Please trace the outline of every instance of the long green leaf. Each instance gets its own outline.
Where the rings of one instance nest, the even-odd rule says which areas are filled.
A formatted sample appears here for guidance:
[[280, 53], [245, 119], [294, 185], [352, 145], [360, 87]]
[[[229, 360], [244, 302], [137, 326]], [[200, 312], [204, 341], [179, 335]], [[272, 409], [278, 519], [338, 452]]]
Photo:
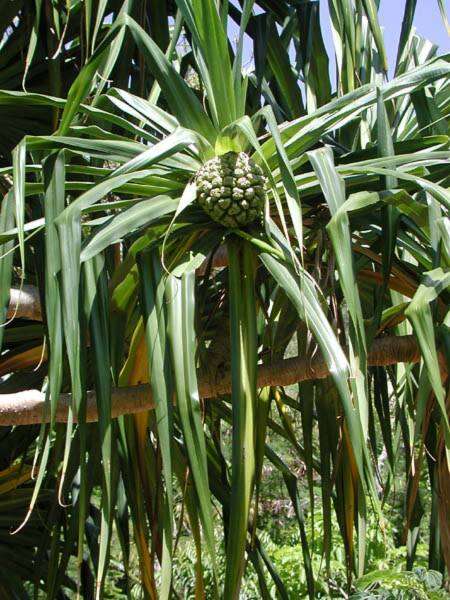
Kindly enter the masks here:
[[255, 269], [253, 251], [249, 245], [240, 246], [236, 241], [231, 241], [227, 244], [229, 260], [231, 355], [233, 424], [230, 514], [226, 552], [227, 562], [225, 578], [224, 597], [232, 599], [238, 599], [244, 570], [244, 563], [249, 513], [254, 488], [255, 468], [255, 445], [256, 371], [257, 347], [254, 283]]
[[354, 406], [347, 381], [350, 373], [348, 361], [339, 344], [333, 331], [324, 314], [312, 281], [306, 274], [294, 274], [294, 269], [267, 253], [263, 252], [260, 257], [266, 267], [286, 294], [296, 309], [300, 317], [311, 330], [320, 348], [339, 393], [346, 418], [348, 423], [349, 433], [356, 462], [361, 480], [365, 482], [374, 495], [374, 486], [369, 457], [367, 450], [364, 433], [357, 408]]
[[147, 348], [149, 377], [152, 387], [152, 394], [155, 404], [157, 430], [161, 451], [165, 484], [165, 494], [163, 524], [163, 548], [161, 582], [160, 594], [162, 598], [168, 598], [170, 594], [172, 575], [173, 498], [172, 467], [173, 410], [172, 406], [173, 384], [171, 375], [169, 353], [166, 329], [167, 317], [167, 310], [164, 298], [165, 287], [166, 283], [158, 248], [138, 256], [138, 263], [140, 275], [141, 304], [143, 313]]
[[[12, 250], [14, 243], [10, 241], [0, 244], [0, 337], [0, 348], [1, 350], [4, 334], [4, 324], [6, 319], [7, 311], [9, 305], [12, 274], [13, 254]], [[0, 232], [2, 233], [7, 231], [13, 227], [14, 219], [14, 198], [11, 190], [3, 198], [1, 206], [0, 219]]]
[[450, 289], [450, 273], [444, 272], [440, 267], [434, 270], [424, 274], [424, 282], [420, 286], [405, 313], [412, 324], [418, 341], [427, 371], [428, 377], [441, 410], [446, 434], [447, 453], [450, 458], [450, 425], [445, 403], [445, 391], [442, 383], [434, 330], [431, 304], [442, 291]]
[[242, 115], [237, 113], [235, 91], [233, 83], [233, 76], [228, 48], [228, 40], [215, 3], [208, 0], [177, 0], [177, 4], [192, 34], [199, 67], [207, 93], [207, 97], [215, 127], [219, 130], [228, 125]]
[[195, 357], [196, 353], [196, 338], [194, 322], [195, 310], [195, 298], [194, 294], [195, 278], [195, 271], [185, 272], [181, 280], [169, 275], [166, 296], [169, 315], [169, 335], [177, 398], [177, 405], [186, 446], [191, 471], [197, 493], [200, 517], [207, 545], [211, 558], [217, 586], [217, 573], [211, 500], [209, 490], [205, 436], [202, 423], [200, 402], [198, 392]]
[[94, 351], [95, 369], [95, 382], [97, 405], [99, 416], [99, 427], [103, 473], [102, 486], [101, 513], [101, 523], [98, 564], [97, 571], [96, 596], [97, 600], [102, 597], [109, 556], [109, 550], [112, 532], [113, 491], [112, 486], [112, 453], [113, 449], [112, 436], [111, 405], [111, 396], [112, 380], [109, 365], [110, 350], [109, 335], [109, 298], [104, 261], [103, 257], [98, 256], [84, 264], [85, 291], [85, 310], [91, 333], [91, 342]]
[[86, 242], [81, 251], [80, 260], [83, 262], [91, 258], [126, 235], [132, 233], [137, 229], [150, 225], [155, 221], [166, 215], [175, 211], [180, 200], [171, 198], [167, 196], [158, 196], [149, 200], [145, 200], [112, 218], [106, 225], [94, 233]]

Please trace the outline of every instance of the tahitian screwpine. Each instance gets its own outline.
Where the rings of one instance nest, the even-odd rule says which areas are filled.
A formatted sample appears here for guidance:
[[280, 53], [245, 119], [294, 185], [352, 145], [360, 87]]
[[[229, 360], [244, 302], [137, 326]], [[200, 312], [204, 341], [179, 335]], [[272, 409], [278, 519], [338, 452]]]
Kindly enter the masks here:
[[214, 220], [229, 228], [235, 228], [244, 226], [254, 221], [262, 215], [266, 196], [266, 179], [261, 168], [244, 152], [229, 152], [221, 156], [216, 157], [206, 162], [196, 174], [197, 196], [199, 204], [208, 215]]

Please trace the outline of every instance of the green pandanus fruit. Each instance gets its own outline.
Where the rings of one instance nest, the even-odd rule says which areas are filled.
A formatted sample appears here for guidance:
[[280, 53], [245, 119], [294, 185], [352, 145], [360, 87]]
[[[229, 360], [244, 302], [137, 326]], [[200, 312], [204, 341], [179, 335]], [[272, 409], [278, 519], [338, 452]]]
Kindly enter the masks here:
[[229, 152], [221, 156], [216, 157], [206, 162], [197, 173], [195, 181], [197, 186], [197, 198], [200, 205], [207, 214], [214, 220], [229, 228], [235, 228], [244, 226], [256, 220], [262, 215], [266, 194], [266, 181], [261, 168], [245, 153]]

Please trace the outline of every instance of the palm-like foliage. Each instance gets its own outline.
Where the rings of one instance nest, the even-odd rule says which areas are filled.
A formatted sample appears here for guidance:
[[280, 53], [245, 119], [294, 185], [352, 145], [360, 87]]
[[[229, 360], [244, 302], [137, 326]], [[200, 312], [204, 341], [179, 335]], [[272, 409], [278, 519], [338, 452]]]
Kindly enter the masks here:
[[[97, 573], [96, 594], [101, 597], [113, 528], [118, 533], [127, 569], [131, 523], [146, 597], [170, 597], [176, 516], [181, 506], [197, 549], [196, 595], [203, 597], [202, 558], [206, 553], [213, 566], [217, 595], [237, 599], [245, 568], [255, 568], [264, 598], [271, 577], [280, 596], [287, 595], [258, 537], [258, 512], [263, 464], [268, 460], [282, 475], [297, 515], [310, 597], [314, 597], [314, 581], [297, 478], [267, 440], [276, 435], [289, 442], [306, 466], [311, 509], [316, 501], [313, 481], [320, 475], [326, 566], [330, 555], [331, 522], [335, 514], [346, 547], [348, 573], [364, 574], [367, 513], [375, 510], [383, 527], [382, 503], [389, 493], [404, 448], [406, 481], [405, 536], [412, 565], [420, 520], [419, 479], [428, 456], [433, 507], [429, 565], [437, 569], [450, 560], [450, 543], [444, 498], [449, 487], [448, 455], [450, 450], [445, 371], [437, 349], [448, 352], [449, 225], [448, 160], [449, 58], [435, 56], [437, 49], [413, 33], [408, 19], [414, 3], [408, 2], [394, 79], [386, 81], [386, 59], [374, 2], [330, 2], [337, 57], [337, 94], [332, 94], [316, 3], [260, 3], [264, 11], [253, 12], [253, 1], [246, 0], [241, 7], [204, 0], [179, 0], [155, 21], [137, 21], [133, 2], [113, 7], [112, 25], [103, 24], [106, 3], [101, 3], [94, 28], [85, 25], [74, 36], [89, 36], [84, 65], [68, 91], [67, 100], [36, 93], [0, 91], [1, 104], [17, 116], [17, 107], [50, 109], [60, 118], [54, 135], [27, 135], [13, 151], [13, 164], [1, 172], [14, 183], [2, 200], [2, 301], [6, 311], [11, 281], [37, 284], [45, 310], [44, 326], [3, 328], [2, 374], [15, 373], [6, 383], [12, 391], [43, 385], [49, 419], [36, 442], [40, 462], [32, 508], [47, 477], [63, 501], [71, 503], [69, 527], [63, 526], [64, 510], [53, 516], [47, 533], [55, 539], [41, 583], [51, 598], [65, 585], [64, 574], [69, 556], [76, 551], [81, 591], [87, 594], [90, 567]], [[263, 220], [243, 230], [228, 230], [209, 220], [196, 203], [194, 175], [206, 160], [229, 151], [246, 151], [262, 168], [269, 181], [269, 198]], [[332, 377], [285, 389], [278, 380], [258, 390], [257, 367], [282, 358], [293, 342], [300, 357], [323, 355]], [[374, 340], [390, 331], [398, 335], [414, 331], [423, 357], [419, 365], [368, 368], [368, 356]], [[150, 381], [155, 410], [111, 419], [112, 389]], [[209, 403], [199, 396], [198, 376], [213, 389], [230, 370], [232, 391]], [[72, 392], [66, 428], [54, 422], [58, 400], [62, 391]], [[254, 44], [254, 70], [246, 77], [241, 73], [245, 31]], [[86, 424], [87, 390], [96, 393], [98, 424]], [[29, 356], [40, 365], [33, 385], [20, 372]], [[215, 566], [220, 548], [226, 553], [226, 579], [219, 583]], [[234, 50], [227, 36], [228, 13], [240, 27]], [[215, 269], [214, 254], [227, 249], [227, 268]], [[217, 510], [222, 518], [224, 543], [218, 538], [213, 515]], [[376, 460], [383, 445], [388, 467], [379, 472]], [[141, 69], [132, 77], [134, 55]], [[94, 507], [101, 487], [100, 511]], [[184, 44], [177, 46], [183, 25]]]

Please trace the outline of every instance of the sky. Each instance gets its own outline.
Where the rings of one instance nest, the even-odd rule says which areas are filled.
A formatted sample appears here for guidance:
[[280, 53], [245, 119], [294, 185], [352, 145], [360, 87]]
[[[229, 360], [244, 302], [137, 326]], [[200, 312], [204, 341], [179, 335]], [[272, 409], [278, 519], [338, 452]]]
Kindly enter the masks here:
[[[439, 53], [450, 52], [450, 40], [439, 11], [438, 0], [417, 0], [416, 11], [414, 21], [414, 25], [420, 35], [438, 45], [440, 49]], [[380, 0], [379, 23], [384, 31], [384, 37], [389, 64], [395, 64], [405, 4], [405, 0]], [[325, 43], [329, 56], [333, 56], [333, 46], [327, 1], [320, 0], [321, 24]], [[444, 0], [448, 15], [450, 18], [450, 0]]]
[[[439, 46], [439, 54], [450, 52], [450, 39], [448, 35], [439, 10], [438, 0], [417, 0], [414, 25], [419, 34]], [[383, 30], [388, 62], [392, 69], [395, 64], [398, 45], [406, 0], [380, 0], [379, 21]], [[334, 52], [327, 0], [320, 0], [321, 23], [322, 33], [329, 57], [334, 57]], [[244, 64], [251, 64], [252, 60], [251, 54], [252, 50], [249, 40], [244, 40]], [[332, 82], [335, 82], [335, 71], [334, 60], [330, 60], [330, 73]], [[450, 20], [450, 0], [443, 0], [449, 18]], [[231, 25], [232, 37], [238, 33], [238, 28]]]

